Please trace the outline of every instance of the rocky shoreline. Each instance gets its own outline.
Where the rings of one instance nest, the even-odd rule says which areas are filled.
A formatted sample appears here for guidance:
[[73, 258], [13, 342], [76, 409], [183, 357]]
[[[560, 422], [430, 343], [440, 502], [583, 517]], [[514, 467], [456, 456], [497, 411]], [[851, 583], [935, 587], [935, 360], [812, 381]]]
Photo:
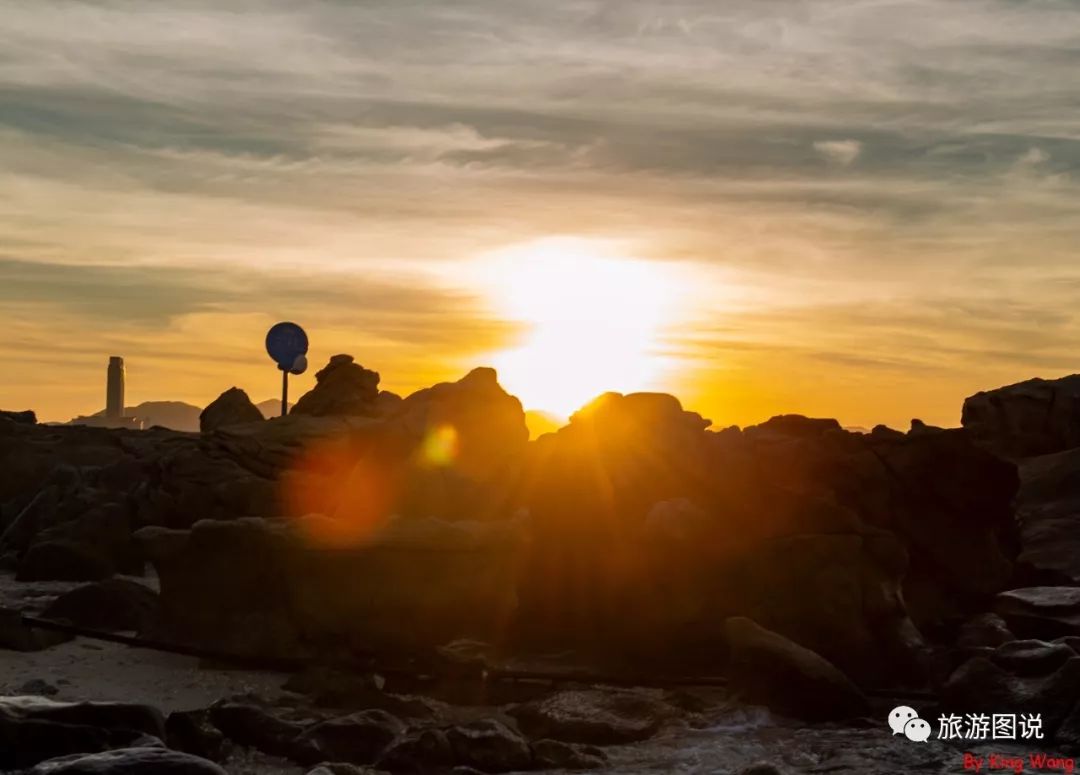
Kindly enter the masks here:
[[[1080, 380], [1026, 383], [969, 398], [961, 429], [844, 431], [835, 421], [783, 415], [756, 427], [716, 430], [669, 395], [607, 393], [576, 414], [565, 427], [530, 442], [521, 405], [487, 368], [403, 398], [378, 390], [379, 376], [345, 356], [335, 356], [287, 417], [268, 420], [234, 387], [204, 411], [202, 433], [38, 425], [20, 412], [0, 415], [0, 560], [15, 577], [4, 589], [0, 657], [56, 652], [71, 639], [24, 626], [20, 613], [241, 657], [291, 660], [309, 666], [281, 684], [166, 713], [147, 703], [61, 693], [57, 699], [0, 698], [0, 770], [36, 772], [309, 772], [499, 772], [575, 770], [725, 772], [799, 772], [956, 771], [961, 746], [894, 739], [885, 722], [891, 696], [922, 696], [922, 714], [1032, 713], [1040, 715], [1048, 753], [1080, 748], [1080, 530]], [[484, 683], [478, 674], [530, 663], [611, 675], [727, 675], [724, 690], [618, 688], [574, 680]], [[427, 672], [440, 680], [410, 684], [403, 676]]]

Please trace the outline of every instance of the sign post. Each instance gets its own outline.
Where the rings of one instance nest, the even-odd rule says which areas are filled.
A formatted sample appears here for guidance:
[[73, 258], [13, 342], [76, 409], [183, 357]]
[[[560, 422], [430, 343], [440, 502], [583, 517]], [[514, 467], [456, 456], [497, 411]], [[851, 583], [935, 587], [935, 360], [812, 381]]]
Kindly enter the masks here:
[[307, 368], [308, 337], [306, 333], [299, 325], [289, 322], [280, 322], [271, 327], [266, 336], [266, 350], [282, 372], [282, 407], [281, 416], [288, 414], [288, 377], [289, 373], [298, 375], [304, 373]]

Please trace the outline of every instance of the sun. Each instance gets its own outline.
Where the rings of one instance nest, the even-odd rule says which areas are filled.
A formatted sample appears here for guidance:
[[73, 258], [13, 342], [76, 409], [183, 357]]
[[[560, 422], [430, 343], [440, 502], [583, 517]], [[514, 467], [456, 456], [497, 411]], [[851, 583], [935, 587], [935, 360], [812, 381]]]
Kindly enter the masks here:
[[504, 318], [522, 324], [522, 338], [516, 345], [493, 356], [502, 386], [521, 399], [526, 408], [546, 411], [565, 418], [597, 395], [610, 390], [629, 392], [655, 388], [666, 364], [660, 350], [660, 336], [673, 311], [673, 284], [660, 263], [635, 259], [622, 254], [614, 244], [578, 238], [550, 238], [500, 251], [481, 260], [480, 271], [493, 301]]

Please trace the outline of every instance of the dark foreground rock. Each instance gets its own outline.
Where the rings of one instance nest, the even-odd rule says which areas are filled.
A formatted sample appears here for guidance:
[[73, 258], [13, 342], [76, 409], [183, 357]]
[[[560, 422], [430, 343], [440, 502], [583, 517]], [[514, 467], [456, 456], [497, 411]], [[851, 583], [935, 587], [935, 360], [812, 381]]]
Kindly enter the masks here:
[[664, 724], [681, 716], [682, 712], [655, 693], [642, 691], [583, 689], [562, 691], [545, 698], [513, 707], [510, 712], [525, 733], [534, 738], [548, 738], [564, 742], [598, 745], [616, 745], [636, 742], [648, 739], [657, 733]]
[[505, 772], [529, 769], [534, 765], [532, 751], [522, 736], [496, 719], [484, 719], [452, 727], [447, 732], [447, 737], [455, 762], [460, 766], [472, 767], [484, 772]]
[[22, 652], [33, 652], [40, 651], [71, 640], [73, 636], [48, 630], [33, 628], [25, 623], [19, 610], [0, 609], [0, 649]]
[[149, 747], [137, 747], [90, 754], [77, 754], [40, 763], [29, 771], [28, 775], [228, 775], [224, 769], [210, 761], [186, 754], [161, 748]]
[[997, 598], [996, 611], [1018, 637], [1051, 640], [1066, 636], [1080, 635], [1080, 587], [1034, 587], [1012, 590], [1001, 593]]
[[732, 688], [750, 702], [763, 704], [780, 713], [809, 721], [830, 721], [848, 719], [866, 714], [870, 708], [867, 699], [848, 677], [817, 654], [770, 631], [745, 618], [733, 618], [726, 622], [731, 658], [729, 671]]
[[0, 698], [0, 769], [25, 768], [46, 760], [70, 754], [98, 752], [127, 745], [147, 736], [161, 740], [165, 738], [164, 718], [155, 708], [137, 704], [93, 702], [69, 703], [56, 702], [36, 697]]
[[363, 765], [373, 763], [405, 729], [403, 722], [386, 712], [378, 710], [367, 710], [347, 716], [330, 719], [316, 724], [304, 730], [293, 743], [295, 752], [293, 758], [307, 764], [329, 761]]
[[952, 713], [976, 713], [991, 714], [1003, 712], [1038, 715], [1042, 721], [1042, 731], [1050, 740], [1073, 711], [1080, 697], [1080, 657], [1074, 656], [1063, 661], [1057, 659], [1023, 660], [1021, 664], [997, 661], [981, 657], [975, 657], [955, 671], [942, 689], [941, 702], [943, 710]]
[[463, 525], [430, 520], [394, 522], [364, 546], [332, 552], [306, 542], [312, 521], [283, 522], [249, 519], [229, 522], [201, 521], [190, 531], [145, 530], [138, 533], [161, 578], [162, 632], [181, 642], [244, 654], [283, 658], [338, 651], [341, 643], [362, 642], [365, 648], [428, 649], [463, 636], [491, 640], [512, 613], [514, 602], [513, 573], [522, 538], [519, 524]]
[[146, 631], [156, 619], [158, 607], [158, 595], [146, 586], [126, 579], [109, 579], [104, 581], [84, 586], [63, 594], [47, 606], [42, 614], [44, 618], [67, 621], [77, 626], [104, 631]]
[[113, 574], [114, 568], [108, 559], [86, 546], [64, 541], [47, 541], [33, 546], [19, 563], [16, 578], [20, 581], [95, 581], [107, 578]]

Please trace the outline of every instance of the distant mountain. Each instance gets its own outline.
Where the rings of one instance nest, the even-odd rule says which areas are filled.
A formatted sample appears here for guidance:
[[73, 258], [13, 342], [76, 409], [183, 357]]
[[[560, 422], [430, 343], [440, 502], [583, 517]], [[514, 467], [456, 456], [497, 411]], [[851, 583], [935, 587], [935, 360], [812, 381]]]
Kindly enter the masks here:
[[[184, 402], [174, 401], [150, 401], [125, 408], [125, 417], [141, 421], [143, 429], [158, 426], [185, 432], [198, 432], [201, 408]], [[86, 418], [74, 418], [70, 424], [95, 424], [93, 420], [104, 417], [105, 412], [103, 410]]]
[[535, 438], [546, 433], [554, 432], [565, 425], [565, 421], [550, 413], [538, 410], [529, 410], [525, 412], [526, 423], [530, 433], [530, 437]]
[[[260, 411], [264, 417], [268, 419], [281, 416], [281, 398], [270, 399], [257, 403], [256, 406]], [[288, 407], [291, 411], [293, 404], [289, 402]]]

